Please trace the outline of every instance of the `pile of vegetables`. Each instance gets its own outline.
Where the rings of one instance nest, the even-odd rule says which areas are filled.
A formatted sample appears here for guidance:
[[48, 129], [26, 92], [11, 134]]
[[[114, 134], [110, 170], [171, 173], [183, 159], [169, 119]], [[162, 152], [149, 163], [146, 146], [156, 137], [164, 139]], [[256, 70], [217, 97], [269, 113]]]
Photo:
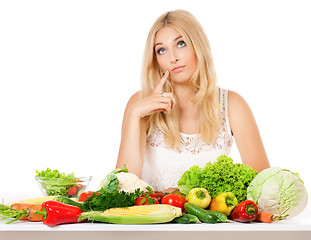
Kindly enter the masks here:
[[251, 182], [258, 173], [257, 171], [246, 165], [238, 163], [234, 164], [233, 159], [224, 155], [220, 155], [215, 163], [207, 163], [205, 167], [201, 168], [197, 165], [194, 166], [184, 173], [178, 182], [178, 187], [182, 193], [188, 195], [188, 194], [192, 188], [203, 188], [207, 189], [211, 197], [215, 198], [218, 194], [226, 192], [232, 192], [237, 198], [239, 202], [243, 201], [247, 199], [247, 188]]
[[206, 223], [213, 224], [233, 221], [242, 222], [250, 222], [257, 221], [269, 223], [289, 217], [299, 215], [307, 205], [307, 192], [299, 175], [288, 170], [279, 168], [269, 168], [259, 173], [242, 164], [234, 164], [232, 159], [225, 156], [220, 156], [216, 163], [209, 163], [203, 168], [195, 166], [186, 171], [178, 183], [180, 188], [171, 193], [155, 192], [150, 185], [128, 171], [125, 165], [120, 169], [115, 169], [106, 176], [101, 183], [101, 188], [97, 191], [82, 192], [77, 200], [66, 196], [58, 196], [51, 199], [50, 197], [29, 200], [24, 203], [16, 203], [9, 205], [0, 204], [0, 214], [6, 218], [16, 218], [8, 223], [18, 220], [40, 221], [49, 226], [67, 223], [92, 222], [98, 222], [126, 224], [177, 223], [185, 224], [196, 223]]

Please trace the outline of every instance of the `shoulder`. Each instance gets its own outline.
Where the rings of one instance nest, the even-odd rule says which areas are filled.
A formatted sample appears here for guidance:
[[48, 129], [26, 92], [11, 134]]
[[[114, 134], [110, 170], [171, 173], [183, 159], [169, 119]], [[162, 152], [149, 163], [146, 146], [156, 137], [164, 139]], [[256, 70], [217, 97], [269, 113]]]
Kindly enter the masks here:
[[132, 95], [129, 99], [127, 103], [126, 110], [130, 108], [132, 106], [137, 102], [140, 100], [141, 92], [142, 91], [138, 91]]
[[253, 120], [253, 117], [252, 112], [249, 106], [244, 98], [239, 94], [233, 91], [228, 90], [228, 116], [232, 131], [239, 126], [244, 126], [242, 125], [247, 124]]
[[129, 98], [128, 103], [129, 104], [133, 104], [138, 101], [139, 101], [141, 95], [141, 91], [138, 91], [135, 93]]
[[243, 97], [239, 94], [233, 91], [228, 90], [228, 109], [235, 112], [238, 111], [248, 110], [246, 109], [249, 108], [249, 107], [247, 103]]
[[264, 148], [260, 135], [259, 130], [257, 125], [253, 114], [250, 108], [244, 98], [237, 93], [229, 90], [228, 97], [228, 111], [230, 127], [240, 154], [243, 164], [248, 165], [254, 169], [260, 171], [266, 168], [270, 167], [269, 161]]
[[[124, 113], [123, 124], [124, 126], [124, 121], [126, 121], [126, 118], [127, 120], [130, 115], [131, 117], [131, 111], [134, 107], [135, 104], [140, 101], [141, 97], [141, 91], [137, 91], [139, 92], [134, 93], [129, 99], [126, 106]], [[141, 118], [141, 123], [145, 124], [146, 122], [145, 118]]]
[[[141, 97], [141, 91], [138, 91], [132, 95], [129, 99], [126, 106], [125, 113], [126, 114], [132, 110], [129, 109], [133, 109], [132, 108], [136, 103], [140, 101]], [[146, 122], [146, 118], [142, 118], [141, 120], [142, 122]]]

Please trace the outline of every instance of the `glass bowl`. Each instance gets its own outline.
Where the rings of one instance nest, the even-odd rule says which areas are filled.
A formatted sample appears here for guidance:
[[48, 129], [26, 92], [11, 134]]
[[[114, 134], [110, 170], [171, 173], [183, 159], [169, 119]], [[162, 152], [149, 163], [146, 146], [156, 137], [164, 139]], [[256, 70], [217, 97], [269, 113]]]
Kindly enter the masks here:
[[35, 178], [44, 196], [67, 196], [71, 198], [78, 198], [80, 194], [86, 190], [92, 178], [92, 176], [83, 177], [61, 178], [55, 178], [41, 177], [35, 176]]

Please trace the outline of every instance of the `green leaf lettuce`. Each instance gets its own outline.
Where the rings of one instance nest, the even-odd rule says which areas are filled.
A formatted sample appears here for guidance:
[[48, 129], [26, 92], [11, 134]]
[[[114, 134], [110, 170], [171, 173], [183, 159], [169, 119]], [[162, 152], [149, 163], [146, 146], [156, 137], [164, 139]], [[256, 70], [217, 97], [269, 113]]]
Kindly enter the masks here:
[[205, 167], [201, 168], [197, 165], [193, 166], [183, 174], [178, 183], [179, 190], [183, 193], [187, 195], [192, 188], [198, 187], [207, 189], [211, 197], [211, 198], [215, 198], [218, 194], [225, 192], [232, 192], [237, 198], [239, 202], [246, 200], [247, 196], [247, 188], [251, 182], [258, 173], [257, 171], [246, 165], [239, 163], [233, 163], [233, 159], [224, 155], [218, 157], [216, 162], [212, 163], [207, 163]]

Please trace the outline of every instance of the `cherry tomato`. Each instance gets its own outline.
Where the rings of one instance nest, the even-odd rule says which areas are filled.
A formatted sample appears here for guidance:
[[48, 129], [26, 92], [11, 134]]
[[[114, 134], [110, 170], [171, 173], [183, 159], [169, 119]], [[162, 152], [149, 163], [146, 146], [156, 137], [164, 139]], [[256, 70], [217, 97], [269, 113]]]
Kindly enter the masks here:
[[142, 197], [144, 196], [137, 198], [135, 202], [135, 205], [148, 205], [155, 204], [159, 204], [159, 202], [156, 198], [150, 197]]
[[[88, 192], [84, 192], [80, 194], [78, 201], [82, 202], [85, 201], [92, 196], [94, 192], [92, 191], [86, 191]], [[97, 194], [99, 193], [95, 192], [96, 195], [99, 195]]]
[[70, 187], [67, 194], [69, 195], [73, 195], [76, 194], [77, 190], [77, 186], [74, 186]]
[[173, 206], [182, 208], [183, 212], [185, 212], [184, 204], [187, 202], [186, 199], [181, 196], [174, 194], [169, 194], [165, 196], [164, 196], [161, 201], [161, 204], [168, 204]]

